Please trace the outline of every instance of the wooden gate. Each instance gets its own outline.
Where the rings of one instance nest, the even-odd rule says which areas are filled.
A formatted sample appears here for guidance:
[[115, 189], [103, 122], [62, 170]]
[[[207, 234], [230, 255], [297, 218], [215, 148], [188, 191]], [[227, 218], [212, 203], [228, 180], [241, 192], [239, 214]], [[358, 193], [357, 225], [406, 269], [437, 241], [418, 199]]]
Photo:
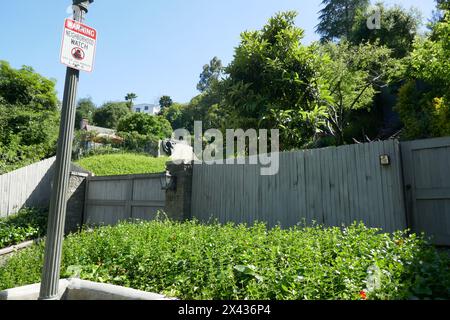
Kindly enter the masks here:
[[166, 174], [145, 174], [143, 175], [130, 175], [106, 177], [88, 177], [85, 204], [85, 210], [83, 222], [90, 225], [114, 225], [120, 221], [132, 219], [146, 220], [150, 220], [154, 219], [158, 211], [162, 211], [165, 207], [165, 192], [161, 187], [161, 177]]
[[416, 232], [424, 232], [429, 236], [433, 236], [433, 242], [438, 245], [450, 245], [450, 137], [442, 138], [404, 142], [401, 143], [404, 177], [405, 193], [408, 221], [408, 225]]

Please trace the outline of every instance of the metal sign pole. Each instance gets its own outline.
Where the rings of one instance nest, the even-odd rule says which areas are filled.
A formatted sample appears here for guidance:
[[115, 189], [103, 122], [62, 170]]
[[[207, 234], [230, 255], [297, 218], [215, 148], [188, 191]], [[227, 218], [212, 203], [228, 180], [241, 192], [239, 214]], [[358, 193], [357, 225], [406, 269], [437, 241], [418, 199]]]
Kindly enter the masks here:
[[[50, 204], [48, 227], [40, 293], [39, 300], [54, 300], [58, 298], [61, 259], [64, 234], [67, 200], [67, 193], [70, 171], [75, 121], [77, 88], [79, 80], [79, 71], [71, 68], [67, 68], [63, 101], [61, 115], [60, 129], [55, 166], [55, 173]], [[74, 20], [83, 22], [85, 16], [88, 11], [88, 6], [94, 0], [73, 0], [74, 10]]]

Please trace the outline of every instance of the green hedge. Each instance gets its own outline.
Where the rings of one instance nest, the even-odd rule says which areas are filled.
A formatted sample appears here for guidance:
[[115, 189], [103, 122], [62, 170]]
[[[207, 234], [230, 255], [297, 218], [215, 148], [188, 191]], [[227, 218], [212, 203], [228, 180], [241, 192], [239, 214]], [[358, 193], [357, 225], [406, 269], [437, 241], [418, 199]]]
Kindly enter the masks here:
[[89, 171], [94, 173], [99, 176], [123, 175], [130, 174], [144, 174], [165, 172], [165, 165], [168, 160], [166, 157], [156, 158], [141, 154], [125, 153], [119, 153], [117, 154], [112, 154], [98, 155], [87, 157], [77, 161], [76, 164]]
[[[366, 295], [367, 299], [449, 298], [450, 282], [449, 257], [440, 254], [420, 237], [399, 232], [394, 234], [382, 234], [375, 230], [356, 224], [347, 228], [298, 227], [287, 230], [276, 228], [269, 231], [263, 223], [251, 227], [231, 225], [203, 225], [196, 222], [178, 223], [167, 221], [156, 221], [133, 224], [124, 223], [114, 227], [105, 227], [69, 236], [64, 244], [62, 277], [80, 275], [83, 279], [120, 285], [186, 299], [360, 299]], [[43, 255], [43, 243], [12, 257], [0, 271], [0, 289], [39, 282]]]
[[0, 249], [23, 242], [36, 239], [45, 235], [47, 226], [47, 217], [48, 215], [47, 210], [37, 209], [22, 209], [19, 213], [8, 218], [0, 219]]

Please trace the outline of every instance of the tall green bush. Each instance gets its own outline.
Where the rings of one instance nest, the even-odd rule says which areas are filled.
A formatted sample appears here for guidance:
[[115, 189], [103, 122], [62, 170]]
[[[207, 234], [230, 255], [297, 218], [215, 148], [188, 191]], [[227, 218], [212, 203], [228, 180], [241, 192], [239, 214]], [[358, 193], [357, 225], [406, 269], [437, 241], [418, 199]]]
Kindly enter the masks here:
[[125, 117], [131, 113], [129, 106], [126, 102], [107, 102], [95, 111], [93, 117], [94, 124], [101, 127], [112, 129], [116, 129], [121, 119]]
[[170, 124], [164, 117], [160, 116], [153, 116], [148, 114], [142, 113], [133, 113], [120, 120], [117, 128], [119, 132], [136, 133], [140, 135], [153, 137], [161, 139], [168, 138], [172, 135], [172, 128]]
[[445, 17], [434, 25], [432, 35], [426, 39], [418, 39], [414, 46], [414, 50], [409, 60], [408, 67], [408, 80], [400, 90], [398, 103], [396, 107], [405, 126], [404, 137], [408, 139], [421, 138], [427, 138], [445, 136], [450, 136], [450, 23], [450, 11], [447, 10]]
[[47, 79], [36, 73], [29, 66], [18, 69], [11, 68], [8, 63], [0, 60], [0, 174], [10, 171], [54, 155], [56, 151], [56, 144], [59, 127], [59, 119], [58, 102], [55, 89], [55, 82]]

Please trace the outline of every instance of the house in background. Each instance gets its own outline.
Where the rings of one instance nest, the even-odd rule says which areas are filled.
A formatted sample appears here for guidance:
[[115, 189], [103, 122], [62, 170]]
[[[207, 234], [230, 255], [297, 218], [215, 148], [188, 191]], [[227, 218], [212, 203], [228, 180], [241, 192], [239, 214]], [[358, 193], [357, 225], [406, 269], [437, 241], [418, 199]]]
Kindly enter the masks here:
[[144, 113], [152, 115], [157, 115], [161, 110], [160, 106], [152, 104], [141, 104], [137, 105], [134, 105], [132, 109], [134, 113]]
[[94, 134], [90, 138], [85, 141], [85, 149], [88, 150], [95, 148], [100, 147], [104, 145], [102, 142], [106, 140], [112, 141], [116, 143], [124, 142], [122, 138], [116, 135], [116, 131], [112, 129], [89, 125], [89, 119], [82, 119], [80, 126], [80, 130]]

